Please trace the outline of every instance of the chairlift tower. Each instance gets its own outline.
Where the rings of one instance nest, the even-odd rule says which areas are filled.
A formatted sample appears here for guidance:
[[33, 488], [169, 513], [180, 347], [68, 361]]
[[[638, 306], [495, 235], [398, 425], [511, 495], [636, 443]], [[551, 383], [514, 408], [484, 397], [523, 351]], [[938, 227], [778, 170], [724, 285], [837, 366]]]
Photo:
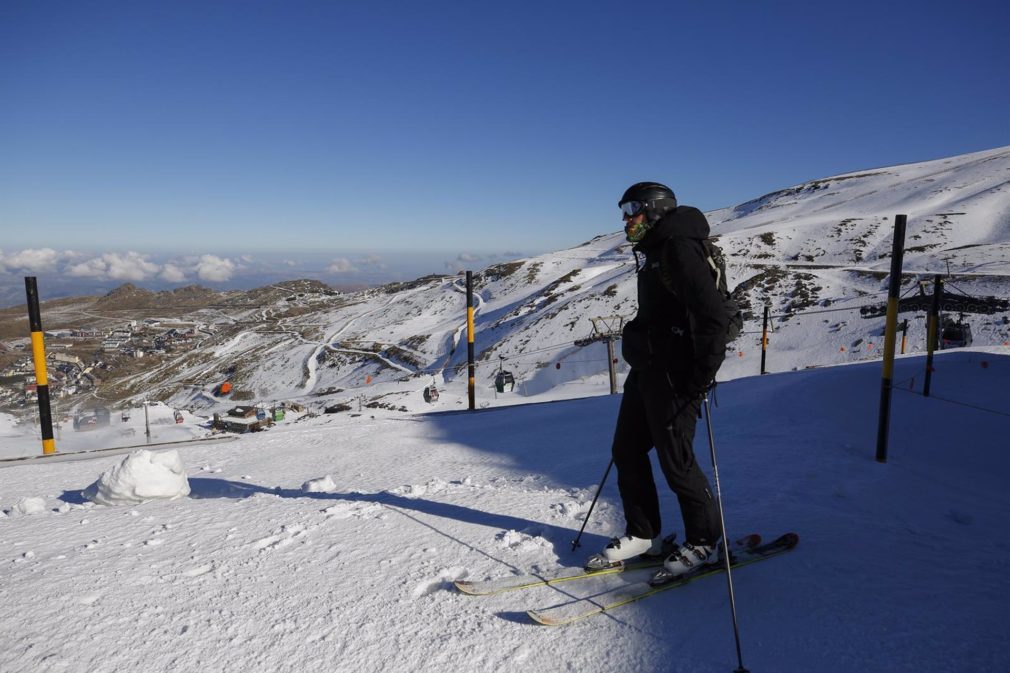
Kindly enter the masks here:
[[616, 394], [617, 390], [616, 369], [616, 361], [614, 343], [621, 338], [624, 321], [622, 316], [591, 317], [593, 325], [593, 333], [588, 337], [576, 340], [574, 344], [581, 347], [596, 342], [603, 341], [607, 342], [608, 365], [610, 380], [610, 394]]

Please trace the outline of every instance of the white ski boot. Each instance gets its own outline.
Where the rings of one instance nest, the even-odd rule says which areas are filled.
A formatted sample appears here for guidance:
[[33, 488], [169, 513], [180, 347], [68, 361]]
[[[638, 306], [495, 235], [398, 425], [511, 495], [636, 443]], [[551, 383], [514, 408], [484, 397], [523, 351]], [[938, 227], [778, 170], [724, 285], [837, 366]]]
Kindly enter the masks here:
[[717, 564], [720, 560], [719, 545], [696, 545], [686, 542], [666, 558], [663, 568], [654, 575], [650, 582], [654, 585], [664, 584], [681, 578], [699, 571], [710, 565]]
[[625, 561], [640, 556], [647, 558], [661, 558], [664, 554], [668, 553], [676, 535], [676, 533], [665, 538], [656, 538], [652, 540], [628, 535], [612, 539], [601, 553], [592, 555], [585, 564], [585, 570], [602, 570], [623, 565]]

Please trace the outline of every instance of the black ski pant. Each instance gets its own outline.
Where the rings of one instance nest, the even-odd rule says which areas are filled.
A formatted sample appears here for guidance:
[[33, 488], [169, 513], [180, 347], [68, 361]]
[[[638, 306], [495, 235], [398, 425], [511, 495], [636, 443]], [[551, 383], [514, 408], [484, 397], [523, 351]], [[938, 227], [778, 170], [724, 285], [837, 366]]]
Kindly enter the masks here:
[[678, 498], [684, 523], [685, 541], [695, 544], [714, 545], [720, 537], [719, 512], [707, 479], [695, 459], [693, 442], [701, 400], [675, 395], [666, 373], [632, 370], [625, 383], [612, 449], [627, 526], [626, 534], [641, 538], [653, 539], [662, 533], [658, 495], [649, 455], [650, 450], [655, 446], [659, 463], [669, 486]]

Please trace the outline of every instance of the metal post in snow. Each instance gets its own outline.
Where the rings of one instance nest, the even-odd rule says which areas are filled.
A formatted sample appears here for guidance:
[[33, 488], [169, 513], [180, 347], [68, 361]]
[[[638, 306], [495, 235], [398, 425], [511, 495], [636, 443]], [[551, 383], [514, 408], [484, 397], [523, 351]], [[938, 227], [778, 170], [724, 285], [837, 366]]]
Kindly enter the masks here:
[[610, 386], [610, 395], [616, 394], [617, 390], [616, 360], [614, 343], [616, 339], [612, 338], [608, 338], [607, 341], [608, 363]]
[[766, 372], [766, 357], [768, 341], [769, 306], [765, 305], [764, 310], [762, 336], [761, 349], [761, 363], [760, 374], [764, 375]]
[[889, 427], [893, 374], [894, 354], [896, 342], [898, 301], [900, 293], [902, 267], [907, 216], [899, 213], [895, 218], [885, 331], [885, 339], [879, 413], [876, 458], [878, 462], [885, 463], [887, 459], [887, 444]]
[[927, 351], [926, 368], [923, 395], [928, 397], [930, 393], [931, 379], [933, 368], [933, 360], [934, 352], [939, 342], [939, 316], [943, 290], [943, 282], [941, 274], [936, 274], [934, 280], [933, 301], [927, 321]]
[[47, 370], [36, 277], [25, 277], [29, 323], [36, 379], [36, 387], [43, 455], [48, 455], [56, 453], [56, 448], [53, 433]]
[[468, 384], [468, 410], [475, 410], [475, 375], [474, 352], [474, 318], [473, 295], [473, 282], [472, 271], [467, 270], [466, 275], [467, 328]]

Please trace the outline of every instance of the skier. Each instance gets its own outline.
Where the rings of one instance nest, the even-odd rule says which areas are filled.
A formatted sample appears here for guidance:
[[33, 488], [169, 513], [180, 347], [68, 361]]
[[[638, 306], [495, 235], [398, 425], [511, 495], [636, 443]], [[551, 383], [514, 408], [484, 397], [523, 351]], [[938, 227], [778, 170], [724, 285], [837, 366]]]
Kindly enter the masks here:
[[634, 244], [637, 275], [638, 313], [623, 329], [621, 353], [632, 369], [626, 380], [612, 447], [626, 523], [625, 536], [612, 539], [603, 551], [589, 558], [588, 569], [606, 568], [640, 555], [656, 557], [662, 555], [661, 520], [658, 496], [648, 452], [655, 446], [663, 474], [679, 501], [685, 532], [684, 541], [666, 558], [660, 574], [673, 578], [719, 561], [720, 521], [718, 507], [693, 452], [693, 438], [703, 396], [709, 389], [724, 358], [729, 320], [702, 245], [710, 230], [705, 216], [694, 207], [678, 206], [674, 193], [662, 183], [646, 182], [631, 185], [619, 201], [627, 240]]

